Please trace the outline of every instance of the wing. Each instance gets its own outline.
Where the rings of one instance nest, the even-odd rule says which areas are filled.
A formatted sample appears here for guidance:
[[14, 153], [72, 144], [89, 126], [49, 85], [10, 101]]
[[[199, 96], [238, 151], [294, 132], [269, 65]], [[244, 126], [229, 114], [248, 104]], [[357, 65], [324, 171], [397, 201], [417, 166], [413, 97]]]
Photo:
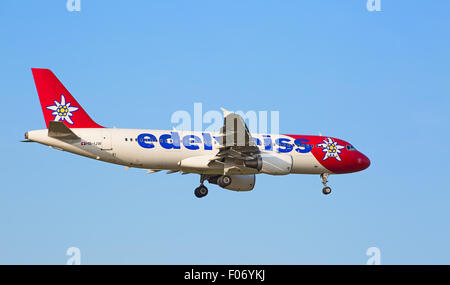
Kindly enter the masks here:
[[254, 155], [260, 152], [247, 126], [241, 116], [221, 108], [224, 114], [224, 125], [221, 129], [220, 142], [221, 146], [217, 155], [210, 160], [213, 161], [223, 161], [224, 158], [228, 158], [242, 160], [246, 160], [254, 158]]

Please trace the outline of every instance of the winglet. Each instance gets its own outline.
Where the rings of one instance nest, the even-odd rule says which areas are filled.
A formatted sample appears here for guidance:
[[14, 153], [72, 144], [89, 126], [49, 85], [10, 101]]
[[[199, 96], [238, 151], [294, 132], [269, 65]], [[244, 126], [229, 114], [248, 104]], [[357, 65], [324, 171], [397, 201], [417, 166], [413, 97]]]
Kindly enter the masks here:
[[220, 108], [224, 115], [224, 117], [225, 117], [232, 113], [232, 112], [229, 111], [222, 107]]

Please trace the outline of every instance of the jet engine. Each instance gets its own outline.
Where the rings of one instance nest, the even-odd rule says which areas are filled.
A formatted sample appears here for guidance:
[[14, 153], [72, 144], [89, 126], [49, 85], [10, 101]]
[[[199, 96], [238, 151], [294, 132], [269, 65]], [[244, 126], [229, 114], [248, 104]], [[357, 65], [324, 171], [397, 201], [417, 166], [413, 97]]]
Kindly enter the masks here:
[[289, 174], [292, 168], [293, 160], [291, 155], [285, 154], [273, 153], [275, 154], [259, 154], [256, 158], [244, 161], [244, 166], [255, 169], [262, 173], [273, 175], [284, 175]]
[[255, 185], [255, 175], [253, 174], [251, 175], [227, 175], [215, 176], [208, 179], [209, 183], [218, 185], [223, 188], [228, 190], [239, 191], [249, 191], [253, 189]]

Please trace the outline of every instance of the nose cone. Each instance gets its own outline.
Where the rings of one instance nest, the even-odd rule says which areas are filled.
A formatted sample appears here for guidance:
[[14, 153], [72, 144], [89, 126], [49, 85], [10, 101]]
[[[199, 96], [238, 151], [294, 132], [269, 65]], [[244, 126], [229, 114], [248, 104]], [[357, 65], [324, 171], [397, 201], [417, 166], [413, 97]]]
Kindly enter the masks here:
[[368, 168], [369, 167], [371, 163], [368, 157], [361, 153], [360, 153], [357, 159], [358, 171], [360, 171]]

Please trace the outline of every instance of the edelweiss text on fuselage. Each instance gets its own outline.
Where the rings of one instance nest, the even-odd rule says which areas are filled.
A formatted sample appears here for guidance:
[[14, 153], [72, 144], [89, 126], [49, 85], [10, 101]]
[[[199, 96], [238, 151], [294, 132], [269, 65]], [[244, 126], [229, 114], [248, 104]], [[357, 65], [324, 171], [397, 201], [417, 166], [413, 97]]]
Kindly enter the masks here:
[[[150, 133], [142, 133], [137, 137], [137, 141], [140, 146], [144, 148], [150, 149], [155, 147], [155, 143], [159, 143], [162, 148], [169, 149], [181, 149], [182, 144], [187, 150], [197, 150], [201, 148], [205, 150], [213, 150], [213, 138], [218, 143], [220, 143], [220, 138], [209, 133], [202, 133], [202, 137], [195, 135], [186, 135], [181, 137], [179, 133], [174, 131], [169, 134], [164, 134], [160, 135], [159, 139], [154, 135]], [[274, 151], [282, 153], [288, 153], [294, 150], [300, 153], [306, 153], [310, 152], [314, 145], [308, 143], [310, 140], [299, 138], [292, 141], [292, 140], [285, 138], [280, 138], [272, 139], [271, 135], [262, 135], [261, 138], [254, 137], [255, 144], [267, 151]]]

